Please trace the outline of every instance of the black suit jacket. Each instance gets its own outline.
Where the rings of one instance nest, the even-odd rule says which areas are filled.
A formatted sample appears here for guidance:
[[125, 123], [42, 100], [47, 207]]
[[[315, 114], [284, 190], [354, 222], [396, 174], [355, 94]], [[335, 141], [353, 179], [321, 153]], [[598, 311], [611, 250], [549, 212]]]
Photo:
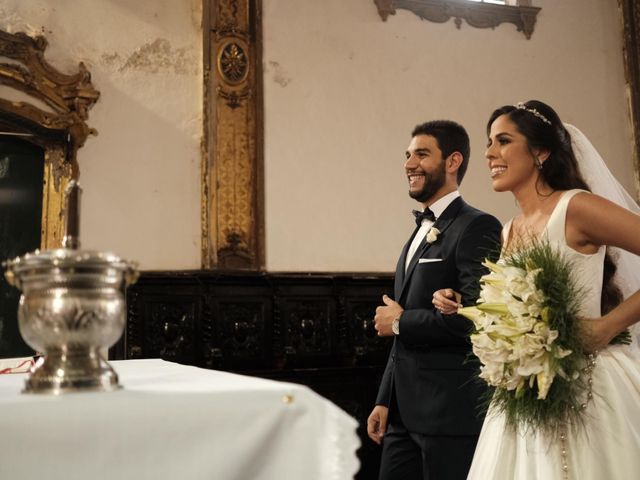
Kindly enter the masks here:
[[[486, 272], [481, 263], [486, 256], [497, 257], [499, 251], [501, 224], [496, 218], [469, 206], [458, 196], [445, 210], [433, 225], [441, 231], [435, 243], [430, 244], [423, 240], [405, 273], [405, 259], [416, 229], [404, 248], [397, 265], [395, 280], [395, 299], [404, 309], [400, 322], [400, 333], [395, 339], [380, 386], [376, 404], [390, 406], [393, 394], [403, 422], [409, 431], [431, 435], [475, 435], [479, 433], [483, 419], [479, 412], [480, 399], [486, 388], [476, 377], [479, 364], [467, 361], [471, 350], [469, 338], [471, 322], [460, 315], [444, 316], [432, 306], [433, 292], [442, 288], [451, 288], [461, 293], [463, 305], [474, 305], [477, 299], [479, 277]], [[432, 262], [419, 262], [419, 259], [440, 259]]]

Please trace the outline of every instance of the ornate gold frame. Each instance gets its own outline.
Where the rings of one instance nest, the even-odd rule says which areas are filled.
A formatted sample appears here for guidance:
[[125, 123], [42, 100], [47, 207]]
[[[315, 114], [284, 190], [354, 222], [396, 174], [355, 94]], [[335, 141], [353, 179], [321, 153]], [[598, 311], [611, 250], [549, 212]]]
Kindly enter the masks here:
[[482, 3], [472, 3], [466, 0], [374, 0], [382, 20], [386, 21], [389, 15], [394, 15], [397, 9], [408, 9], [423, 19], [443, 24], [453, 18], [456, 26], [460, 30], [463, 18], [470, 25], [477, 28], [494, 28], [503, 23], [511, 23], [529, 39], [533, 33], [537, 15], [541, 8], [531, 6], [531, 0], [518, 0], [517, 6]]
[[635, 174], [636, 200], [640, 194], [640, 7], [635, 0], [619, 0], [619, 4], [622, 11], [623, 17], [624, 52], [625, 68], [626, 76], [629, 87], [628, 92], [631, 118], [634, 136], [634, 142], [633, 161]]
[[63, 235], [63, 193], [69, 181], [78, 177], [77, 150], [82, 147], [87, 137], [98, 133], [86, 124], [89, 110], [100, 96], [91, 83], [91, 77], [83, 63], [79, 63], [79, 72], [73, 75], [63, 74], [47, 63], [43, 55], [48, 43], [43, 36], [33, 38], [23, 33], [10, 34], [0, 30], [0, 56], [13, 62], [0, 62], [0, 83], [20, 91], [47, 105], [49, 111], [30, 103], [0, 98], [0, 127], [5, 131], [14, 132], [44, 149], [43, 205], [42, 214], [41, 248], [56, 248], [61, 246]]
[[202, 267], [206, 269], [235, 270], [264, 270], [264, 242], [262, 113], [261, 0], [204, 0], [203, 16], [204, 70], [204, 130], [202, 170]]

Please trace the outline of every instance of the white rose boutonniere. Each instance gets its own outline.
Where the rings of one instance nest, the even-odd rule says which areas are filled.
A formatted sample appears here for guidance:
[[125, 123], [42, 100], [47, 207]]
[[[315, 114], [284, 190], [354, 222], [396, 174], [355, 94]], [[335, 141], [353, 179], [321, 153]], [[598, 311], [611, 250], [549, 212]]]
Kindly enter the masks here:
[[441, 233], [440, 230], [434, 227], [431, 227], [429, 231], [428, 231], [426, 235], [426, 239], [427, 243], [431, 244], [437, 241], [438, 235]]

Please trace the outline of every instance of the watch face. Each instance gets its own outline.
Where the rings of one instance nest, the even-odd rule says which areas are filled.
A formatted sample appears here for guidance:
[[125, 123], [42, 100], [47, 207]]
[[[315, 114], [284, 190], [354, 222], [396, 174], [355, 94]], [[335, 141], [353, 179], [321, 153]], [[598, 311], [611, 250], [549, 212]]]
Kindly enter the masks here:
[[395, 335], [399, 335], [399, 319], [398, 321], [397, 319], [392, 322], [392, 331]]

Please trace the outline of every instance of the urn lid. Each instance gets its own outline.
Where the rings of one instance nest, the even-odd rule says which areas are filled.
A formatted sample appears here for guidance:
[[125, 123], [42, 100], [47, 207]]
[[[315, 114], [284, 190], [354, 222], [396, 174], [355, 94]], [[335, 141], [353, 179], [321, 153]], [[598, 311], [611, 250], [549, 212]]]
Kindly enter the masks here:
[[103, 252], [79, 250], [66, 248], [61, 248], [42, 251], [36, 250], [19, 257], [3, 262], [5, 269], [5, 277], [10, 284], [19, 287], [23, 280], [27, 279], [31, 276], [48, 275], [59, 272], [71, 277], [75, 274], [85, 274], [90, 272], [104, 275], [109, 272], [113, 275], [123, 275], [126, 284], [134, 283], [138, 276], [136, 263], [125, 260], [110, 252]]
[[41, 267], [59, 267], [94, 266], [99, 267], [104, 266], [125, 269], [133, 264], [110, 252], [103, 252], [84, 250], [80, 250], [65, 248], [59, 248], [41, 251], [37, 249], [35, 251], [27, 253], [23, 256], [12, 259], [5, 262], [7, 268], [18, 270]]

